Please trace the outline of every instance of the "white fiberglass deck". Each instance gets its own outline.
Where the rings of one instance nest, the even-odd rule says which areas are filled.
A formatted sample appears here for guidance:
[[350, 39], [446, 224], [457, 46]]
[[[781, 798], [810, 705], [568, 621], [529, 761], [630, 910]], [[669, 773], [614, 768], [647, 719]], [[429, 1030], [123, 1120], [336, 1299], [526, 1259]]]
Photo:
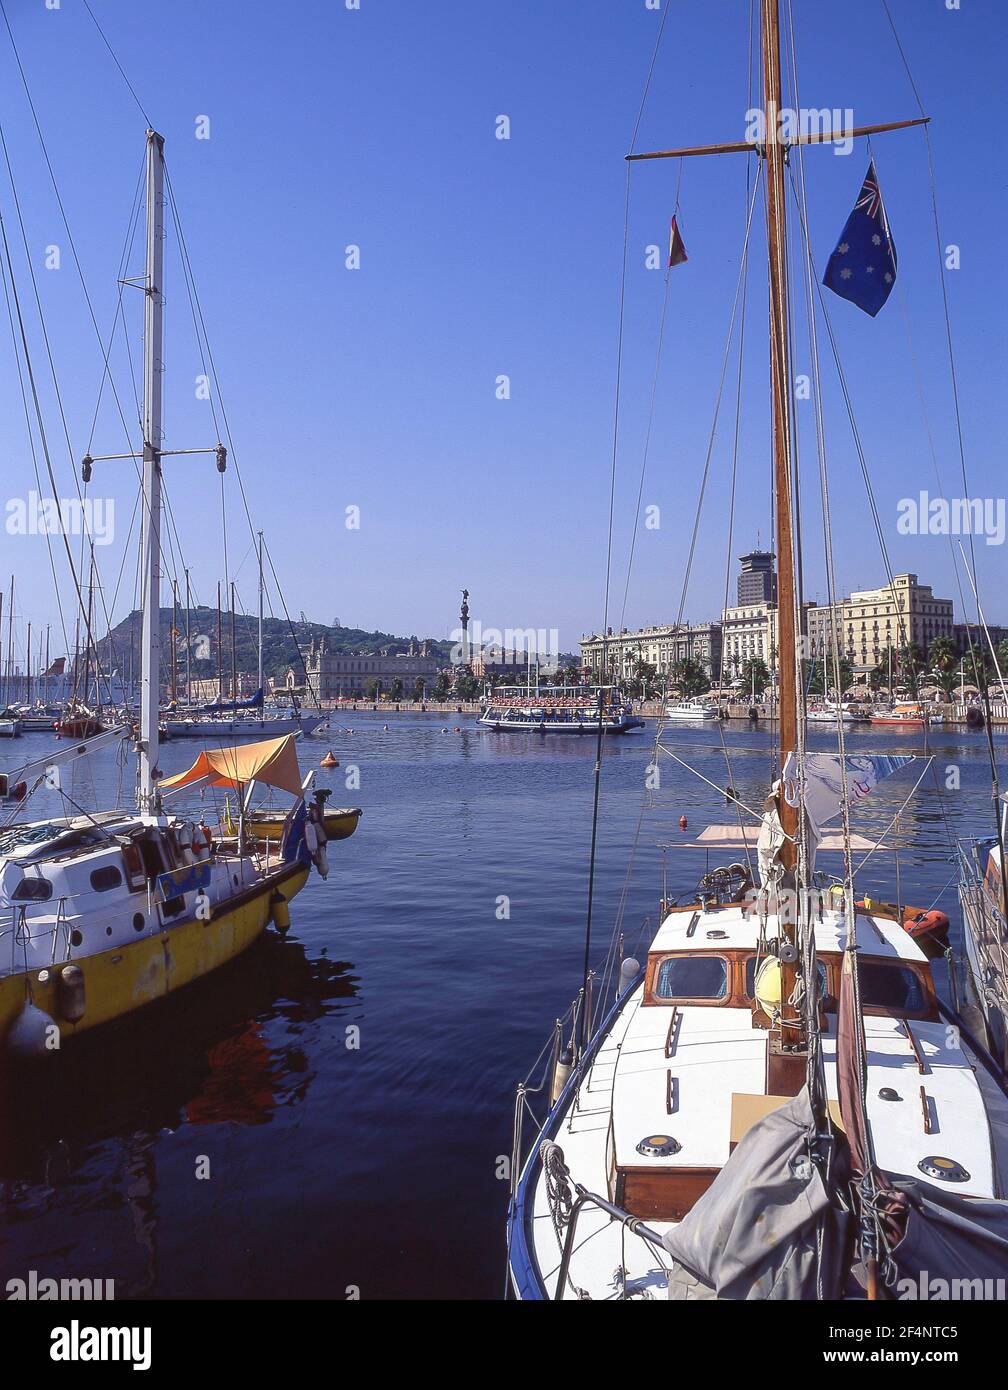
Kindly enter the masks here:
[[[696, 1006], [681, 1007], [677, 1013], [672, 1058], [665, 1059], [665, 1045], [671, 1009], [651, 1006], [635, 1009], [620, 1050], [613, 1107], [613, 1129], [617, 1163], [639, 1167], [722, 1167], [729, 1155], [732, 1094], [764, 1091], [767, 1032], [752, 1029], [750, 1010]], [[682, 1146], [680, 1154], [664, 1158], [638, 1154], [635, 1147], [646, 1135], [671, 1131]], [[671, 1116], [668, 1112], [667, 1072], [673, 1072]]]
[[[754, 1027], [749, 1008], [679, 1004], [669, 1058], [665, 1055], [673, 1004], [644, 1005], [643, 984], [627, 998], [554, 1136], [574, 1181], [608, 1199], [613, 1152], [618, 1165], [661, 1169], [722, 1167], [729, 1157], [733, 1095], [766, 1095], [767, 1029]], [[929, 1153], [953, 1157], [971, 1176], [954, 1189], [968, 1196], [1001, 1195], [997, 1166], [1006, 1172], [1004, 1125], [989, 1125], [984, 1091], [954, 1028], [941, 1022], [909, 1020], [916, 1051], [900, 1019], [870, 1015], [864, 1020], [868, 1058], [868, 1115], [880, 1167], [927, 1180], [915, 1167]], [[591, 1204], [581, 1210], [565, 1298], [577, 1297], [576, 1288], [597, 1299], [618, 1298], [626, 1294], [643, 1297], [666, 1297], [668, 1254], [654, 1250]], [[652, 952], [756, 948], [759, 924], [756, 916], [732, 905], [697, 914], [676, 911], [665, 918], [652, 944]], [[554, 1297], [562, 1251], [552, 1222], [540, 1168], [533, 1198], [531, 1253], [550, 1297]], [[926, 958], [895, 921], [858, 915], [857, 933], [862, 955], [917, 964]], [[847, 934], [842, 914], [826, 910], [815, 934], [820, 952], [843, 951]], [[673, 1135], [682, 1147], [668, 1157], [643, 1156], [635, 1150], [639, 1140], [652, 1133]], [[836, 1098], [836, 1017], [831, 1015], [823, 1042], [828, 1092]], [[669, 1229], [669, 1222], [647, 1221], [659, 1233]], [[776, 936], [780, 926], [771, 917], [766, 933]], [[895, 1092], [899, 1099], [881, 1099], [882, 1088]], [[673, 1076], [670, 1114], [668, 1073]]]

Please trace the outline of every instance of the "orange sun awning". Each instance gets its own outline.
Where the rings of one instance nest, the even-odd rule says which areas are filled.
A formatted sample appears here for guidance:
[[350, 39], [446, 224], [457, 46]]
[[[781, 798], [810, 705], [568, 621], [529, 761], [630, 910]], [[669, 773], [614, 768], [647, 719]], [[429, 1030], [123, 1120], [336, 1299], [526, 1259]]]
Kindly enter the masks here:
[[188, 770], [160, 780], [161, 789], [181, 787], [205, 780], [211, 786], [237, 788], [252, 780], [287, 791], [294, 795], [301, 795], [302, 780], [296, 753], [294, 734], [287, 734], [279, 738], [243, 745], [203, 751]]

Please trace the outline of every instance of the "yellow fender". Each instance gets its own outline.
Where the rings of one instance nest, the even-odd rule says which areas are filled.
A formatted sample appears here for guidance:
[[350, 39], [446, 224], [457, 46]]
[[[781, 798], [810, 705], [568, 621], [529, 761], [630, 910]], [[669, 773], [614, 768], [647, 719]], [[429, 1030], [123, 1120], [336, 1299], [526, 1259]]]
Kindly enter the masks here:
[[290, 928], [290, 910], [288, 900], [284, 894], [278, 891], [271, 897], [271, 915], [274, 926], [280, 933], [284, 933]]

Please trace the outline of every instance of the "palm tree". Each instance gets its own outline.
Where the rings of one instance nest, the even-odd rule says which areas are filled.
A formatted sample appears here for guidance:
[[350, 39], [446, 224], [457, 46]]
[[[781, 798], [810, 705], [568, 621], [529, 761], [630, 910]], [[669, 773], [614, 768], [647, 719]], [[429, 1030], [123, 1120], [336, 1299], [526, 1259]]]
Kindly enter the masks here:
[[995, 648], [997, 663], [1002, 679], [1008, 680], [1008, 638], [1004, 638]]
[[743, 665], [741, 672], [741, 677], [744, 683], [744, 689], [759, 697], [763, 694], [770, 682], [770, 675], [767, 665], [761, 657], [755, 656], [748, 659]]
[[686, 658], [676, 662], [673, 666], [672, 671], [673, 679], [679, 687], [684, 697], [691, 698], [704, 693], [711, 687], [705, 670], [702, 665], [690, 658]]
[[454, 693], [459, 699], [470, 700], [478, 694], [479, 683], [469, 670], [459, 672], [456, 676], [454, 684]]
[[649, 663], [638, 657], [632, 669], [629, 685], [631, 693], [639, 695], [646, 699], [649, 684], [653, 684], [657, 674], [656, 668], [653, 664]]
[[923, 659], [919, 645], [912, 641], [902, 647], [899, 654], [899, 664], [900, 674], [906, 685], [912, 699], [916, 699], [919, 691], [919, 680], [923, 667]]
[[[888, 644], [879, 651], [876, 665], [871, 671], [869, 677], [869, 684], [876, 690], [883, 685], [887, 688], [891, 697], [898, 679], [900, 658], [899, 649], [891, 644]], [[890, 670], [893, 676], [890, 681]]]
[[1008, 644], [1002, 643], [995, 651], [997, 662], [997, 670], [989, 653], [983, 650], [979, 644], [974, 644], [971, 650], [965, 656], [963, 669], [967, 681], [975, 684], [978, 690], [982, 692], [998, 680], [998, 669], [1002, 676], [1008, 676], [1008, 667], [1004, 663], [1003, 658], [1008, 657]]
[[959, 668], [959, 655], [957, 647], [949, 636], [939, 636], [933, 640], [929, 654], [930, 664], [938, 679], [939, 684], [948, 699], [952, 698]]
[[[826, 695], [830, 693], [834, 684], [835, 670], [832, 656], [828, 656], [824, 661], [815, 661], [808, 687], [809, 693], [816, 695]], [[842, 698], [844, 692], [850, 687], [853, 677], [853, 663], [845, 656], [840, 656], [839, 663], [840, 690], [836, 692], [837, 698]]]

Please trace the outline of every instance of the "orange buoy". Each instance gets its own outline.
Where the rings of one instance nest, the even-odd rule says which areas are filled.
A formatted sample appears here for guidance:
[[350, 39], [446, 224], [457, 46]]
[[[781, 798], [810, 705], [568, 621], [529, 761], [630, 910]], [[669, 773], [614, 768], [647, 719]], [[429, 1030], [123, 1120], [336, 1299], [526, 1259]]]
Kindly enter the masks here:
[[679, 826], [681, 831], [686, 831], [688, 824], [687, 818], [685, 815], [681, 815], [679, 821]]
[[334, 752], [330, 749], [320, 761], [320, 766], [326, 768], [338, 767], [338, 760], [335, 756]]

